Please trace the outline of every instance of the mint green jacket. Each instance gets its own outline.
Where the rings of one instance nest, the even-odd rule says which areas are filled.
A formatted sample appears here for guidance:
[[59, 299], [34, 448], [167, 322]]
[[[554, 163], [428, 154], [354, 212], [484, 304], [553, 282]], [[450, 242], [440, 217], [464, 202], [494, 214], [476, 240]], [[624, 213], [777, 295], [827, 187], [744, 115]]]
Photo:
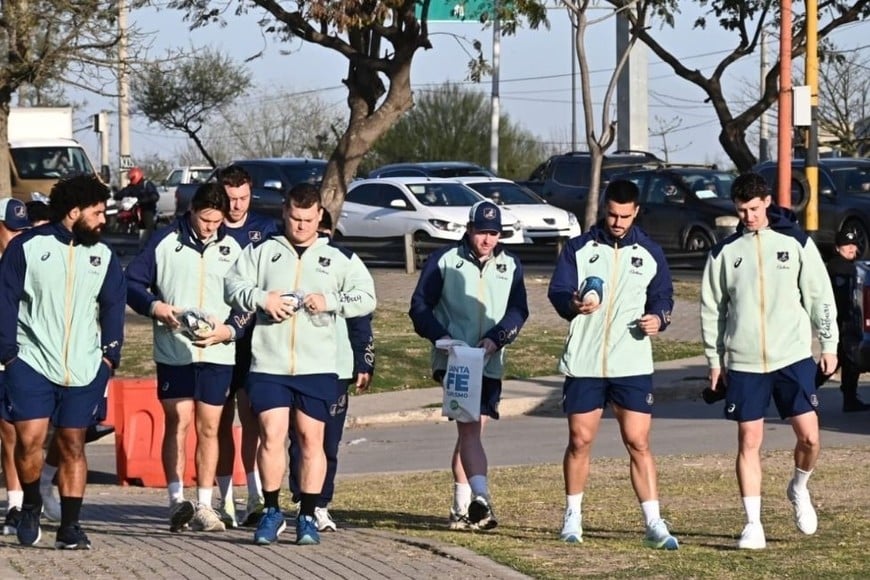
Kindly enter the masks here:
[[775, 209], [767, 211], [771, 227], [758, 231], [741, 229], [712, 248], [705, 266], [701, 289], [701, 318], [705, 355], [711, 368], [723, 367], [744, 372], [766, 373], [780, 369], [811, 356], [812, 329], [817, 332], [823, 353], [836, 353], [838, 340], [837, 314], [834, 295], [824, 263], [812, 239], [795, 224], [784, 210]]
[[[225, 299], [232, 307], [245, 311], [259, 311], [257, 322], [253, 335], [251, 371], [277, 375], [304, 375], [330, 373], [346, 375], [347, 367], [339, 361], [346, 359], [338, 351], [338, 342], [347, 343], [346, 332], [340, 340], [338, 325], [345, 325], [345, 318], [364, 316], [374, 311], [376, 304], [374, 282], [366, 267], [357, 255], [344, 248], [332, 244], [327, 236], [321, 236], [300, 255], [284, 234], [275, 234], [259, 244], [247, 247], [226, 277], [224, 284]], [[302, 309], [289, 319], [279, 323], [271, 321], [261, 312], [269, 291], [289, 292], [294, 290], [325, 295], [327, 314], [324, 325], [319, 325]]]

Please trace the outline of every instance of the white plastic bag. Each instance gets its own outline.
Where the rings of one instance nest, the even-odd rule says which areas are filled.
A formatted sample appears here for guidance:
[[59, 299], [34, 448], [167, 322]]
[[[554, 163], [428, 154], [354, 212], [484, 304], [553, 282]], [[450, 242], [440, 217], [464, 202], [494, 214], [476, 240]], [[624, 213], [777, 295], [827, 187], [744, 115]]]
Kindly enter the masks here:
[[436, 348], [448, 350], [448, 360], [447, 367], [442, 384], [444, 388], [443, 395], [442, 416], [448, 417], [460, 422], [476, 422], [480, 420], [480, 412], [482, 385], [482, 376], [484, 365], [484, 348], [469, 347], [465, 342], [454, 340], [440, 340], [436, 342]]

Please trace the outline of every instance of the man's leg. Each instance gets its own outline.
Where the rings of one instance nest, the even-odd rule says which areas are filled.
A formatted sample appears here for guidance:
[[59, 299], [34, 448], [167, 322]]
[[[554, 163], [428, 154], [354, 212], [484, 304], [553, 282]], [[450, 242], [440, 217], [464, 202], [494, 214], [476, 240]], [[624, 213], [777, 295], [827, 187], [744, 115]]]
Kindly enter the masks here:
[[563, 458], [563, 474], [566, 498], [566, 511], [560, 538], [564, 541], [571, 543], [577, 543], [582, 542], [582, 500], [589, 474], [590, 466], [591, 449], [597, 434], [604, 408], [597, 408], [587, 412], [568, 414], [569, 440]]
[[233, 475], [235, 455], [235, 446], [233, 432], [236, 408], [235, 403], [235, 393], [231, 392], [223, 407], [218, 428], [218, 459], [216, 469], [216, 477], [221, 497], [221, 505], [219, 514], [226, 527], [232, 529], [238, 527], [238, 523], [235, 513], [235, 507], [233, 495]]
[[339, 403], [336, 414], [327, 421], [324, 428], [324, 450], [326, 462], [326, 473], [321, 493], [315, 511], [315, 515], [319, 531], [336, 531], [337, 527], [327, 509], [334, 496], [335, 480], [337, 470], [339, 447], [342, 439], [347, 410], [347, 402], [348, 398], [345, 394], [342, 400], [343, 404]]
[[467, 423], [461, 422], [456, 423], [458, 436], [457, 447], [462, 471], [461, 475], [467, 479], [472, 498], [468, 506], [468, 520], [474, 525], [481, 529], [493, 529], [498, 525], [493, 513], [488, 485], [488, 461], [482, 441], [482, 434], [488, 420], [488, 416], [482, 415], [480, 421]]
[[191, 524], [191, 528], [197, 531], [225, 531], [225, 525], [212, 507], [212, 501], [215, 473], [219, 455], [218, 430], [224, 406], [211, 404], [197, 399], [195, 406], [195, 414], [197, 441], [195, 462], [197, 473], [197, 504], [196, 513]]
[[257, 462], [257, 455], [260, 437], [259, 426], [257, 418], [253, 412], [249, 398], [245, 389], [238, 389], [237, 394], [237, 411], [242, 430], [241, 443], [241, 457], [246, 477], [247, 490], [248, 496], [244, 526], [255, 526], [262, 515], [264, 508], [263, 492]]
[[61, 522], [57, 535], [56, 548], [71, 549], [90, 549], [90, 542], [80, 528], [79, 521], [87, 477], [87, 462], [84, 448], [85, 442], [86, 427], [63, 428], [59, 427], [55, 429], [55, 439], [59, 455], [58, 474], [58, 482], [61, 510]]
[[194, 516], [195, 507], [192, 502], [185, 500], [183, 488], [184, 471], [186, 462], [186, 442], [188, 431], [193, 421], [195, 405], [192, 397], [183, 399], [162, 399], [161, 403], [164, 411], [164, 438], [162, 444], [161, 457], [168, 490], [170, 510], [170, 531], [176, 532], [182, 530]]
[[[322, 489], [326, 473], [326, 455], [324, 449], [324, 439], [325, 421], [311, 416], [297, 406], [292, 411], [293, 425], [297, 435], [301, 454], [299, 469], [299, 493], [300, 505], [297, 517], [297, 544], [319, 544], [315, 514], [316, 505]], [[321, 414], [328, 417], [328, 412]]]
[[21, 545], [35, 545], [41, 537], [39, 519], [41, 508], [41, 498], [39, 492], [39, 478], [43, 461], [43, 448], [47, 435], [49, 422], [48, 417], [14, 422], [16, 434], [15, 465], [22, 488], [23, 495], [22, 514], [17, 530], [17, 537]]
[[766, 546], [766, 542], [761, 521], [761, 503], [762, 469], [760, 451], [763, 439], [764, 418], [755, 420], [738, 422], [738, 454], [736, 464], [736, 474], [746, 517], [746, 523], [737, 547], [744, 549], [761, 549]]
[[40, 477], [40, 492], [43, 503], [43, 513], [49, 520], [56, 521], [60, 521], [61, 517], [61, 508], [59, 500], [54, 493], [54, 478], [57, 473], [60, 460], [60, 455], [58, 447], [57, 436], [55, 432], [52, 436], [47, 449]]
[[673, 550], [678, 548], [678, 542], [669, 532], [665, 523], [661, 517], [657, 486], [657, 476], [655, 462], [650, 446], [649, 439], [652, 417], [650, 413], [632, 411], [614, 404], [613, 411], [620, 427], [621, 436], [630, 456], [630, 476], [632, 485], [643, 512], [646, 529], [645, 543], [648, 547]]
[[261, 438], [258, 453], [257, 462], [262, 482], [265, 510], [254, 534], [254, 543], [264, 545], [274, 543], [285, 527], [285, 521], [279, 505], [278, 498], [282, 480], [287, 464], [285, 448], [290, 420], [290, 409], [286, 406], [279, 406], [259, 412], [258, 417]]
[[[15, 465], [14, 452], [16, 444], [15, 428], [13, 424], [4, 419], [0, 419], [0, 466], [3, 470], [7, 492], [7, 509], [3, 529], [3, 535], [11, 535], [16, 533], [21, 514], [21, 510], [23, 502], [23, 493]], [[1, 399], [0, 404], [4, 404]]]
[[820, 451], [819, 425], [817, 412], [812, 411], [789, 418], [796, 436], [796, 444], [794, 452], [794, 475], [787, 488], [787, 496], [793, 505], [796, 525], [801, 532], [808, 535], [814, 534], [818, 525], [817, 515], [813, 506], [807, 485], [810, 476], [816, 464]]

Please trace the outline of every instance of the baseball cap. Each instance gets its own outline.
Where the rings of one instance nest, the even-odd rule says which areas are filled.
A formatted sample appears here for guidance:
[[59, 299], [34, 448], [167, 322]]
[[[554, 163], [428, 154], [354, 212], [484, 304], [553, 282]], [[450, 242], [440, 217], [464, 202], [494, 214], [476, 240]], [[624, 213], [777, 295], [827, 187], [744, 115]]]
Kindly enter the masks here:
[[474, 228], [479, 231], [498, 232], [502, 232], [501, 212], [497, 205], [490, 201], [486, 200], [482, 200], [473, 205], [469, 213], [469, 222], [473, 224]]
[[32, 226], [28, 216], [26, 205], [20, 200], [13, 198], [2, 198], [0, 201], [0, 219], [6, 227], [12, 230], [19, 230], [28, 229]]
[[835, 239], [835, 243], [837, 246], [854, 245], [858, 246], [858, 239], [856, 233], [850, 230], [846, 230], [844, 231], [839, 231], [836, 235]]

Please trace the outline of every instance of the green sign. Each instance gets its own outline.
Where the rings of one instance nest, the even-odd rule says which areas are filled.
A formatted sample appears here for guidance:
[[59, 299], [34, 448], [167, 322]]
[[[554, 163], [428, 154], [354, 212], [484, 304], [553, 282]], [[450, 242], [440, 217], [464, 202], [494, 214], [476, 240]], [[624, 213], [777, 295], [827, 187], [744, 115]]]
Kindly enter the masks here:
[[[428, 22], [480, 22], [481, 16], [486, 15], [491, 19], [494, 0], [430, 0], [428, 11]], [[422, 3], [418, 1], [415, 10], [415, 15], [419, 20], [422, 16]]]

